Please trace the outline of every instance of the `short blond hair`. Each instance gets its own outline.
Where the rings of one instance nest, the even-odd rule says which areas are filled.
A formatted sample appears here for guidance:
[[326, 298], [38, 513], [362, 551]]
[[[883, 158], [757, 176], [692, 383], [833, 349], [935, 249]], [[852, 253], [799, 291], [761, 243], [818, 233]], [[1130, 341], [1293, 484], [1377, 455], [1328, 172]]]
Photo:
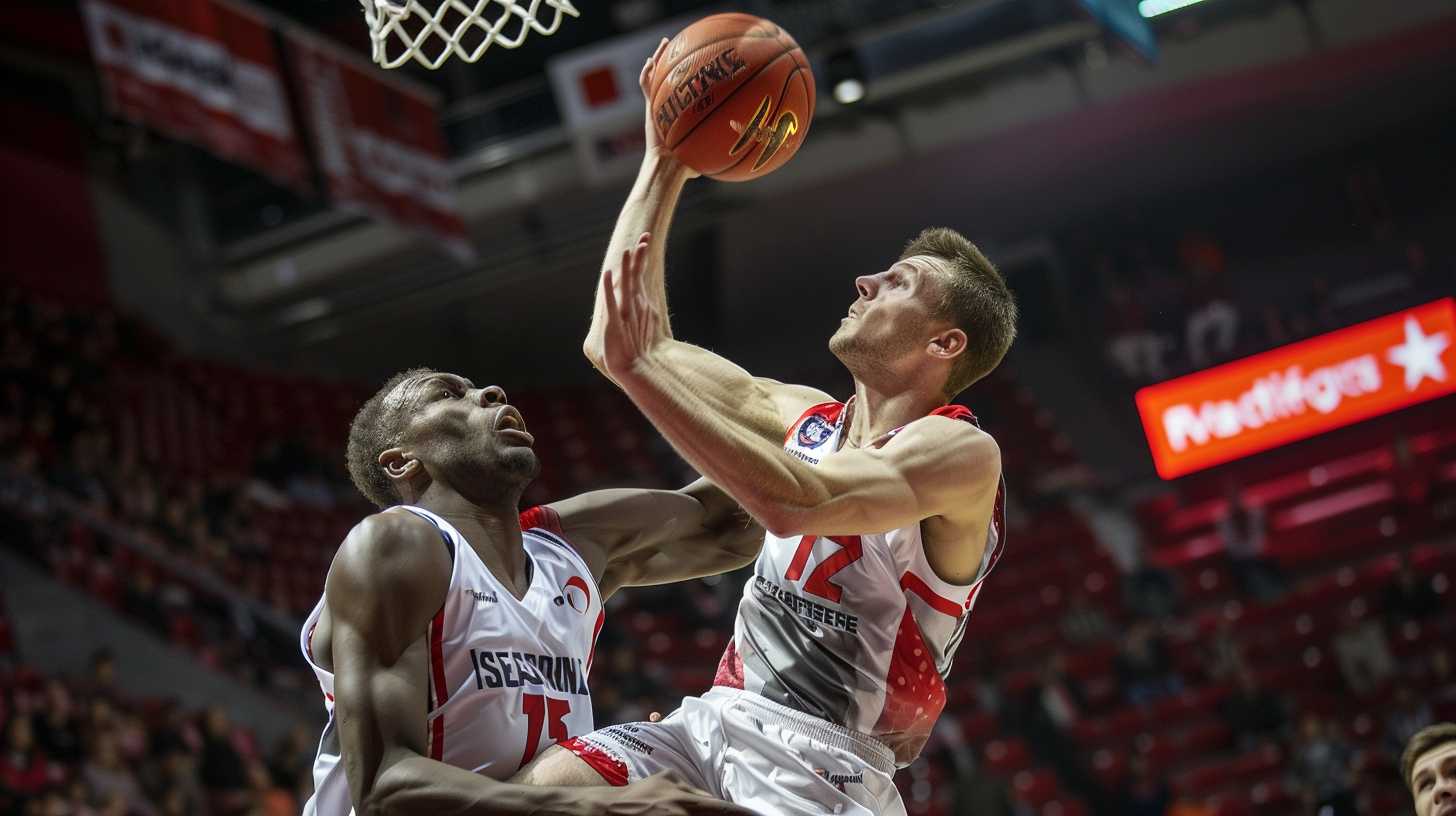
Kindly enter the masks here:
[[1015, 338], [1018, 313], [1014, 296], [1001, 273], [986, 257], [977, 246], [953, 229], [942, 227], [926, 228], [907, 243], [899, 260], [921, 255], [937, 258], [947, 265], [950, 274], [945, 281], [944, 295], [937, 307], [938, 316], [949, 321], [967, 333], [966, 349], [955, 361], [943, 390], [949, 399], [991, 372], [1003, 359]]
[[1412, 776], [1416, 762], [1423, 756], [1433, 750], [1448, 744], [1456, 743], [1456, 723], [1446, 722], [1434, 724], [1420, 730], [1410, 738], [1401, 758], [1401, 769], [1403, 781], [1414, 797], [1415, 793]]

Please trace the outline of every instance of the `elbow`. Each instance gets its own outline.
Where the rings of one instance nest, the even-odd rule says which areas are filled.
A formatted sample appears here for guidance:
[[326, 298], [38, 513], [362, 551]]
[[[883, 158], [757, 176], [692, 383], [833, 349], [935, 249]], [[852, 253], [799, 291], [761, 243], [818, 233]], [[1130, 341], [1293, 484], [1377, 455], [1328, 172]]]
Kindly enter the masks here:
[[786, 538], [791, 537], [801, 532], [804, 524], [804, 520], [802, 512], [783, 505], [770, 505], [762, 508], [757, 512], [750, 512], [767, 532], [777, 538]]
[[750, 522], [745, 526], [720, 539], [722, 550], [729, 564], [730, 571], [751, 563], [757, 558], [763, 547], [765, 528]]
[[395, 762], [379, 773], [372, 786], [359, 797], [354, 812], [360, 816], [409, 816], [422, 811], [411, 804], [416, 801], [424, 782], [406, 763]]
[[583, 342], [582, 351], [587, 360], [598, 370], [603, 370], [605, 358], [603, 345], [600, 338], [594, 330]]

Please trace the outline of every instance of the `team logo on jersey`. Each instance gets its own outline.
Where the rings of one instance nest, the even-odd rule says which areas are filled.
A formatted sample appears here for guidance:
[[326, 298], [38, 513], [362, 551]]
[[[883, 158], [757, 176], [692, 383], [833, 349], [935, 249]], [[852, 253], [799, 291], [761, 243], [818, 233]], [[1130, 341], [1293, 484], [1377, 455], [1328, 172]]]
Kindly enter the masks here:
[[834, 431], [833, 426], [822, 417], [817, 415], [810, 415], [800, 427], [797, 434], [797, 440], [800, 445], [812, 448], [817, 447], [827, 441]]
[[864, 785], [864, 775], [862, 771], [854, 774], [832, 773], [826, 769], [820, 768], [815, 768], [814, 773], [833, 785], [842, 792], [846, 792], [846, 785], [851, 784]]
[[567, 605], [580, 614], [585, 614], [589, 607], [591, 599], [590, 589], [584, 580], [578, 576], [572, 576], [565, 584], [561, 595], [557, 596], [553, 602], [558, 606]]

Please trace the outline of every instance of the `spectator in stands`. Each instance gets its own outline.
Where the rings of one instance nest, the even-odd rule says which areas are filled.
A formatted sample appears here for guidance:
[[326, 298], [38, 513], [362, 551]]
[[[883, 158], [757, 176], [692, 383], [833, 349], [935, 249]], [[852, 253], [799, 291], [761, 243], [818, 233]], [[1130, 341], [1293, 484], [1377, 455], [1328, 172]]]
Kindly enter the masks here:
[[92, 791], [102, 799], [121, 798], [125, 803], [128, 811], [144, 816], [156, 816], [156, 811], [145, 796], [137, 779], [125, 762], [113, 731], [107, 730], [92, 734], [89, 754], [82, 770], [82, 777]]
[[953, 783], [949, 816], [1017, 816], [1018, 812], [1009, 787], [1005, 781], [983, 769], [975, 751], [967, 745], [954, 720], [943, 719], [936, 724], [934, 738], [938, 744], [939, 750], [934, 758], [937, 764], [951, 770]]
[[317, 737], [309, 727], [303, 724], [296, 724], [278, 744], [270, 756], [268, 763], [268, 769], [275, 785], [296, 791], [299, 776], [306, 775], [302, 771], [311, 767], [316, 751]]
[[1435, 722], [1435, 714], [1430, 702], [1418, 696], [1411, 687], [1402, 685], [1397, 690], [1391, 706], [1385, 717], [1385, 747], [1392, 756], [1397, 755], [1406, 745], [1414, 735]]
[[1294, 757], [1295, 772], [1307, 814], [1311, 816], [1359, 816], [1355, 793], [1357, 780], [1355, 752], [1340, 736], [1331, 724], [1317, 714], [1308, 713], [1302, 718], [1300, 732], [1301, 738]]
[[1115, 366], [1130, 380], [1140, 382], [1165, 378], [1168, 374], [1164, 359], [1169, 343], [1152, 329], [1144, 304], [1137, 291], [1121, 276], [1112, 269], [1111, 259], [1105, 256], [1097, 261], [1107, 299], [1105, 306], [1108, 343], [1106, 353]]
[[219, 706], [213, 706], [206, 711], [203, 722], [202, 748], [198, 770], [201, 783], [208, 793], [213, 812], [225, 815], [244, 811], [250, 798], [246, 764], [232, 744], [232, 728], [226, 710]]
[[1146, 756], [1142, 754], [1134, 754], [1129, 765], [1129, 777], [1119, 797], [1120, 801], [1119, 812], [1128, 816], [1166, 816], [1172, 800], [1172, 794], [1166, 778], [1162, 774], [1155, 772]]
[[1228, 508], [1217, 524], [1230, 564], [1230, 570], [1244, 593], [1257, 601], [1269, 601], [1281, 594], [1288, 581], [1276, 562], [1265, 554], [1267, 535], [1266, 521], [1263, 506], [1248, 503], [1237, 483], [1231, 478], [1224, 482]]
[[110, 698], [116, 696], [117, 668], [115, 655], [110, 649], [102, 648], [92, 653], [90, 660], [90, 682], [87, 691], [88, 695]]
[[36, 743], [46, 756], [63, 765], [73, 765], [79, 762], [82, 756], [81, 733], [72, 696], [64, 684], [57, 680], [50, 680], [45, 686], [45, 704], [35, 724]]
[[1448, 646], [1438, 644], [1435, 648], [1427, 650], [1414, 667], [1413, 677], [1425, 691], [1424, 695], [1436, 708], [1437, 714], [1443, 718], [1456, 717], [1456, 663]]
[[999, 719], [1007, 714], [1006, 696], [1001, 683], [1001, 671], [988, 644], [982, 642], [978, 651], [979, 657], [975, 662], [975, 675], [973, 681], [975, 698], [980, 709]]
[[1133, 573], [1145, 561], [1142, 531], [1136, 520], [1127, 509], [1116, 488], [1109, 484], [1099, 484], [1094, 482], [1082, 489], [1076, 489], [1068, 495], [1067, 504], [1088, 527], [1100, 548], [1109, 555], [1120, 571], [1125, 574]]
[[1205, 656], [1205, 669], [1209, 678], [1217, 683], [1234, 679], [1238, 673], [1247, 669], [1241, 645], [1234, 636], [1232, 622], [1226, 618], [1220, 617], [1216, 631], [1210, 640]]
[[1277, 303], [1266, 302], [1262, 310], [1262, 344], [1267, 348], [1272, 348], [1284, 345], [1290, 342], [1292, 338], [1292, 331], [1284, 311]]
[[[178, 806], [182, 813], [207, 813], [207, 800], [197, 772], [197, 751], [193, 744], [200, 741], [200, 737], [183, 735], [178, 729], [192, 729], [191, 718], [184, 715], [179, 709], [172, 707], [166, 719], [154, 736], [154, 754], [159, 757], [158, 786], [164, 793], [160, 802], [163, 811], [170, 814], [169, 807]], [[308, 768], [307, 763], [300, 768]]]
[[1411, 562], [1409, 551], [1402, 550], [1399, 565], [1390, 583], [1384, 590], [1381, 610], [1388, 624], [1394, 627], [1409, 621], [1421, 622], [1428, 619], [1440, 610], [1441, 598], [1433, 587], [1431, 577], [1419, 575]]
[[1068, 673], [1065, 654], [1056, 652], [1043, 663], [1037, 681], [1028, 687], [1021, 709], [1023, 713], [1019, 725], [1034, 753], [1056, 772], [1063, 785], [1095, 803], [1101, 793], [1085, 765], [1083, 756], [1072, 731], [1087, 710], [1087, 697], [1080, 683]]
[[1445, 722], [1427, 727], [1413, 736], [1401, 756], [1400, 769], [1402, 780], [1414, 799], [1416, 816], [1443, 816], [1456, 802], [1456, 723]]
[[1287, 724], [1286, 705], [1279, 695], [1261, 686], [1252, 672], [1246, 668], [1242, 668], [1235, 675], [1235, 688], [1221, 705], [1221, 712], [1241, 751], [1248, 751], [1263, 741], [1278, 738]]
[[1239, 319], [1238, 311], [1229, 296], [1224, 278], [1225, 264], [1223, 250], [1207, 235], [1191, 233], [1180, 242], [1179, 252], [1184, 272], [1190, 281], [1188, 295], [1191, 305], [1185, 326], [1186, 347], [1192, 364], [1200, 369], [1216, 359], [1226, 358], [1233, 351], [1237, 338]]
[[1394, 662], [1384, 630], [1376, 619], [1364, 616], [1356, 607], [1344, 612], [1342, 629], [1333, 637], [1333, 646], [1338, 658], [1342, 674], [1348, 688], [1358, 694], [1372, 693], [1394, 673]]
[[1149, 621], [1139, 621], [1131, 626], [1123, 637], [1115, 663], [1119, 683], [1128, 702], [1139, 705], [1182, 691], [1182, 680], [1175, 672], [1166, 642]]
[[1032, 686], [1031, 722], [1059, 736], [1067, 735], [1081, 718], [1086, 709], [1086, 695], [1079, 682], [1067, 673], [1066, 655], [1059, 651], [1048, 658], [1042, 667], [1037, 684]]
[[31, 717], [22, 713], [11, 717], [5, 731], [4, 753], [0, 755], [0, 789], [7, 790], [18, 799], [12, 804], [19, 804], [29, 798], [38, 796], [59, 779], [61, 769], [52, 766], [40, 748], [36, 745]]
[[1073, 645], [1084, 645], [1100, 641], [1111, 635], [1113, 625], [1101, 608], [1093, 604], [1086, 592], [1078, 589], [1074, 591], [1060, 622], [1059, 627], [1064, 638]]
[[1177, 614], [1181, 606], [1181, 596], [1175, 579], [1171, 572], [1144, 558], [1124, 580], [1124, 597], [1127, 607], [1138, 616], [1150, 620], [1165, 620]]
[[266, 767], [261, 762], [253, 761], [248, 764], [248, 777], [253, 798], [253, 806], [249, 811], [250, 816], [296, 816], [299, 807], [290, 790], [276, 786]]

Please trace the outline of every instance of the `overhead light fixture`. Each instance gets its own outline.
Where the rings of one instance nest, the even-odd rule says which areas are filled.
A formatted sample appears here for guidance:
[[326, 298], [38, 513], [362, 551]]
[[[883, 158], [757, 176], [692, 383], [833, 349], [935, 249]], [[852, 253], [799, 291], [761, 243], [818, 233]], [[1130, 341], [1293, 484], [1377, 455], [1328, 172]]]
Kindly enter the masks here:
[[332, 312], [333, 306], [330, 301], [320, 297], [315, 297], [289, 305], [277, 312], [277, 323], [284, 325], [291, 325], [309, 322], [325, 316]]
[[827, 61], [826, 72], [833, 97], [840, 105], [851, 105], [863, 99], [866, 94], [865, 76], [857, 55], [853, 48], [841, 50], [830, 55]]
[[1204, 0], [1140, 0], [1138, 6], [1140, 14], [1145, 18], [1151, 18], [1196, 4]]
[[843, 105], [853, 104], [863, 99], [865, 92], [863, 82], [857, 79], [847, 78], [835, 82], [832, 93], [836, 101]]

